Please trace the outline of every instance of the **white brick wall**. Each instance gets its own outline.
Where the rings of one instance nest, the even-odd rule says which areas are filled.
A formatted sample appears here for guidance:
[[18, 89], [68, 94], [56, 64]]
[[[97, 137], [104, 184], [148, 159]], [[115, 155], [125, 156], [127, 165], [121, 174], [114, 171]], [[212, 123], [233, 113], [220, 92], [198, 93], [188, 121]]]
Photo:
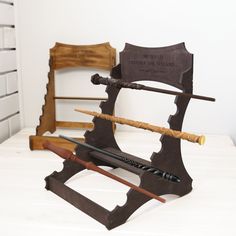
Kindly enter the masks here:
[[19, 101], [18, 90], [17, 68], [16, 59], [16, 42], [15, 38], [14, 17], [14, 8], [13, 1], [6, 0], [2, 0], [0, 3], [0, 143], [18, 131], [19, 131], [20, 127]]

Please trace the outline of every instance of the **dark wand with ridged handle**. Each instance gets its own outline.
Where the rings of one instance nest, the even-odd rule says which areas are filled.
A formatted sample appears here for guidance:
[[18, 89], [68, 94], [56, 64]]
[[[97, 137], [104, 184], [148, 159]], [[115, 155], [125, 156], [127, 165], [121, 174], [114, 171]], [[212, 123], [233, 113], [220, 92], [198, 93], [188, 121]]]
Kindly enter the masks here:
[[96, 85], [102, 84], [104, 85], [108, 85], [116, 87], [120, 89], [121, 88], [126, 88], [140, 90], [144, 90], [149, 91], [162, 93], [172, 95], [184, 96], [185, 97], [203, 100], [215, 102], [215, 98], [208, 97], [204, 96], [191, 94], [187, 93], [183, 93], [175, 91], [163, 89], [147, 86], [141, 84], [122, 81], [118, 79], [111, 78], [107, 78], [103, 77], [98, 74], [96, 74], [91, 77], [91, 82]]
[[179, 177], [176, 176], [172, 174], [156, 168], [151, 166], [145, 165], [133, 160], [131, 160], [127, 158], [110, 152], [105, 150], [100, 149], [96, 147], [86, 143], [82, 143], [72, 138], [67, 137], [62, 135], [59, 135], [59, 137], [65, 139], [78, 145], [83, 146], [98, 152], [114, 158], [124, 162], [130, 165], [143, 170], [154, 174], [155, 175], [159, 176], [159, 177], [167, 180], [172, 182], [179, 183], [180, 181]]
[[147, 196], [151, 198], [153, 198], [163, 203], [165, 203], [166, 200], [163, 198], [159, 196], [133, 184], [119, 177], [114, 175], [109, 172], [104, 170], [101, 168], [97, 166], [92, 162], [88, 162], [80, 159], [79, 157], [75, 155], [70, 151], [66, 149], [53, 145], [51, 142], [47, 141], [46, 142], [42, 144], [44, 148], [53, 152], [64, 159], [68, 160], [73, 161], [85, 167], [86, 169], [91, 170], [92, 170], [106, 176], [119, 182]]

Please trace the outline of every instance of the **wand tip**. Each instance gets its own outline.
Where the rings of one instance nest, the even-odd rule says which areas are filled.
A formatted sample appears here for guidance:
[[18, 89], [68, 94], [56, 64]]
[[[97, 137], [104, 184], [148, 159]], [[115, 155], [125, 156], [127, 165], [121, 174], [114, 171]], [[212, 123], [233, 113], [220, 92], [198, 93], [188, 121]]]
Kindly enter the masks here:
[[202, 145], [204, 144], [206, 139], [204, 135], [203, 135], [199, 137], [198, 142], [201, 146]]

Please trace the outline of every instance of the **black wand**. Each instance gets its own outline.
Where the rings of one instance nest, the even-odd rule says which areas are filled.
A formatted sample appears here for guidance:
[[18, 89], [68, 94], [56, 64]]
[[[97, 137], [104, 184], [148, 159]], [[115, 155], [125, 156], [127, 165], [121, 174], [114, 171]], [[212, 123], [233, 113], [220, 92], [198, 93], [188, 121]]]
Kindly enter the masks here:
[[86, 147], [90, 149], [106, 155], [114, 158], [124, 162], [130, 165], [143, 170], [154, 174], [155, 175], [159, 176], [159, 177], [171, 182], [179, 183], [180, 182], [180, 178], [175, 175], [172, 174], [159, 169], [158, 168], [142, 164], [136, 161], [128, 159], [128, 158], [112, 153], [105, 150], [100, 149], [94, 146], [90, 145], [86, 143], [82, 143], [72, 138], [61, 135], [58, 137], [60, 137], [76, 144], [81, 146]]

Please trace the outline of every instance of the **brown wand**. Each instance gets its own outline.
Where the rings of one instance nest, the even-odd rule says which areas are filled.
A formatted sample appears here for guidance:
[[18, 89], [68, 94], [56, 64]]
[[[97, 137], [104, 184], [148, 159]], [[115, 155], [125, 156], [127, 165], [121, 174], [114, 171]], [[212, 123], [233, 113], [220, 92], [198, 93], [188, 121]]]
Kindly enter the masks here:
[[165, 199], [150, 192], [131, 183], [119, 177], [114, 175], [109, 172], [102, 169], [97, 166], [92, 162], [89, 162], [79, 159], [79, 157], [75, 155], [70, 151], [66, 149], [53, 145], [51, 142], [47, 141], [43, 143], [44, 150], [45, 149], [50, 150], [64, 159], [69, 160], [76, 162], [81, 165], [83, 165], [86, 169], [91, 170], [92, 170], [106, 176], [119, 182], [130, 187], [131, 188], [151, 198], [153, 198], [163, 203], [165, 203], [166, 200]]

